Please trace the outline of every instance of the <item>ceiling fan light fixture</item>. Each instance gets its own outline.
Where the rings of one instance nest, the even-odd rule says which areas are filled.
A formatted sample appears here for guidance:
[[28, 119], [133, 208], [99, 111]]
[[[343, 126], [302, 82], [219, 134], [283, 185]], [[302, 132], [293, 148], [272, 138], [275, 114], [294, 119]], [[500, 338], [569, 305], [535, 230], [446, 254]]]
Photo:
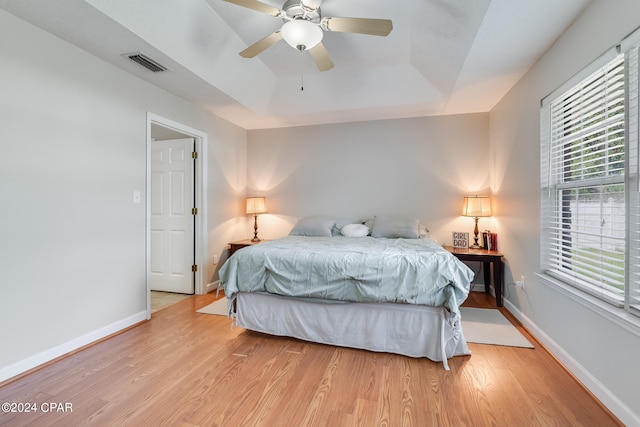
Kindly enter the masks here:
[[285, 23], [281, 29], [282, 38], [292, 47], [298, 50], [307, 50], [312, 48], [322, 41], [323, 35], [323, 30], [317, 25], [307, 20], [301, 19], [295, 19]]

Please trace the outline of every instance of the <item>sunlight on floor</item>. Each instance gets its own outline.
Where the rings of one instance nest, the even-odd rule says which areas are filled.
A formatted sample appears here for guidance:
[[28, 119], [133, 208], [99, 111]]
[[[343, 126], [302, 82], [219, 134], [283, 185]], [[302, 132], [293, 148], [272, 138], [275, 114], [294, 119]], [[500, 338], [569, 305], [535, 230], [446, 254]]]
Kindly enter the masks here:
[[156, 291], [151, 291], [151, 313], [153, 313], [192, 296], [193, 295], [184, 294], [172, 293]]

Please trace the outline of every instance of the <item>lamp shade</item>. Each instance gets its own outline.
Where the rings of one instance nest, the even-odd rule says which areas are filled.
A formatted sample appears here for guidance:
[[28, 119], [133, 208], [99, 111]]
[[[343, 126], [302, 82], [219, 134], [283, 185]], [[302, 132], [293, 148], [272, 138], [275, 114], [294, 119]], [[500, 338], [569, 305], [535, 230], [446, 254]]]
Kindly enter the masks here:
[[487, 196], [464, 196], [464, 201], [462, 213], [463, 216], [472, 217], [488, 217], [492, 215], [491, 208], [491, 199]]
[[247, 197], [246, 200], [246, 214], [250, 214], [255, 215], [265, 213], [267, 213], [266, 203], [265, 201], [265, 197]]
[[323, 30], [318, 25], [306, 20], [300, 19], [294, 19], [284, 24], [281, 29], [282, 36], [287, 43], [294, 48], [300, 50], [310, 49], [317, 45], [323, 38]]

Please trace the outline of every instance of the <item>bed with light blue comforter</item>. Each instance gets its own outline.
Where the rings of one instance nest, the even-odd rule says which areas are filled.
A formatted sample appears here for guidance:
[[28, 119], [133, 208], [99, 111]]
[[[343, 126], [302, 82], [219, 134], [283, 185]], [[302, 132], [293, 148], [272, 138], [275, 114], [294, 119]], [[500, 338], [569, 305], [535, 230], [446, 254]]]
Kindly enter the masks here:
[[365, 237], [318, 237], [289, 236], [240, 249], [231, 256], [220, 270], [220, 280], [229, 301], [234, 300], [238, 292], [265, 292], [277, 295], [357, 302], [401, 303], [445, 307], [457, 318], [459, 314], [459, 305], [467, 298], [473, 276], [473, 272], [431, 238], [409, 239], [396, 239]]

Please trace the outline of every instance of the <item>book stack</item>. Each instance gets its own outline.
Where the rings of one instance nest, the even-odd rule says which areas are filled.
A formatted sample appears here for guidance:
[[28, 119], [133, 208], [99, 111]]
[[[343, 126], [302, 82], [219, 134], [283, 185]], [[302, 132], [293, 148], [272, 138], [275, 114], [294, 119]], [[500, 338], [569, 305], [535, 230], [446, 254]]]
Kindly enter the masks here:
[[489, 230], [485, 230], [482, 234], [483, 244], [483, 248], [487, 250], [491, 250], [496, 251], [498, 250], [498, 237], [497, 233], [493, 233]]

